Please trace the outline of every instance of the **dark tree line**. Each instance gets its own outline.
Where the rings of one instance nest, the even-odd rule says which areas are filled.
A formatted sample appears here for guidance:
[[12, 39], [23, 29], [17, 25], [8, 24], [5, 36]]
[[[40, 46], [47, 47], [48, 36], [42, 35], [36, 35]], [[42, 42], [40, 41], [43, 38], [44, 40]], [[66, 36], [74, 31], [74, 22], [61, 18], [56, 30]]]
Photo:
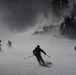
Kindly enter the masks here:
[[76, 32], [75, 34], [76, 30], [76, 25], [75, 12], [75, 7], [76, 7], [74, 2], [73, 7], [71, 14], [66, 16], [66, 15], [63, 17], [64, 19], [61, 24], [60, 27], [60, 33], [63, 35], [69, 35], [75, 37], [76, 37]]

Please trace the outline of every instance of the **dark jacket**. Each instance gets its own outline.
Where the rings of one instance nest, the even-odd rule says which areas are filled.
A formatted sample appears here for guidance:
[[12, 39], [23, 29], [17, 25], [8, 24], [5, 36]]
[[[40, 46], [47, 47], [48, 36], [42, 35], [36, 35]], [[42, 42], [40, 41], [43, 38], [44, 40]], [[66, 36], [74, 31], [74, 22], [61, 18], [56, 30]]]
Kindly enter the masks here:
[[41, 52], [45, 54], [46, 56], [46, 53], [40, 48], [36, 48], [33, 50], [33, 54], [36, 56], [41, 56]]

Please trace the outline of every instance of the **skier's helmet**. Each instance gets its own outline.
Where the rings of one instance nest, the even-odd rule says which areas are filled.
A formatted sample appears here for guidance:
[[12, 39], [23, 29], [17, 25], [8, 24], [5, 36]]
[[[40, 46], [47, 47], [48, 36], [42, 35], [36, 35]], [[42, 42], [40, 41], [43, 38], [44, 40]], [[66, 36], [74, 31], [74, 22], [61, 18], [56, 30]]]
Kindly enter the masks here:
[[37, 48], [41, 47], [39, 46], [41, 45], [37, 45]]

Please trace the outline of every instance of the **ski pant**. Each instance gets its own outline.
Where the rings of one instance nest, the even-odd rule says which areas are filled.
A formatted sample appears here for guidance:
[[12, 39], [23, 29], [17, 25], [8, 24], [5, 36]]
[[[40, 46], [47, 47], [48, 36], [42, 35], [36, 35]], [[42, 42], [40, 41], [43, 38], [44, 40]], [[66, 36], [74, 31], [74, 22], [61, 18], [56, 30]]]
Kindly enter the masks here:
[[37, 60], [40, 65], [45, 65], [45, 63], [42, 57], [40, 56], [36, 56]]
[[1, 48], [0, 46], [0, 50], [1, 52]]

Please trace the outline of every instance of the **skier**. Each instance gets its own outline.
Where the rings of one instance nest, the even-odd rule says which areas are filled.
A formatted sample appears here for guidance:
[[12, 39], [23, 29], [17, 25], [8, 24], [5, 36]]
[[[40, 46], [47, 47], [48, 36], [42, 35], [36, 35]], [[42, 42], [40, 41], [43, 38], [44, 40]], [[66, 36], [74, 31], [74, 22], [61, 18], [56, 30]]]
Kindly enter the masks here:
[[0, 52], [1, 50], [1, 45], [2, 47], [1, 41], [0, 39]]
[[76, 52], [76, 45], [74, 48]]
[[45, 67], [45, 63], [41, 55], [41, 52], [45, 54], [46, 56], [46, 53], [41, 49], [39, 45], [37, 45], [37, 47], [33, 50], [33, 54], [36, 56], [37, 60], [40, 65], [44, 65]]
[[12, 42], [8, 40], [8, 44], [7, 44], [9, 48], [10, 46], [12, 49]]

